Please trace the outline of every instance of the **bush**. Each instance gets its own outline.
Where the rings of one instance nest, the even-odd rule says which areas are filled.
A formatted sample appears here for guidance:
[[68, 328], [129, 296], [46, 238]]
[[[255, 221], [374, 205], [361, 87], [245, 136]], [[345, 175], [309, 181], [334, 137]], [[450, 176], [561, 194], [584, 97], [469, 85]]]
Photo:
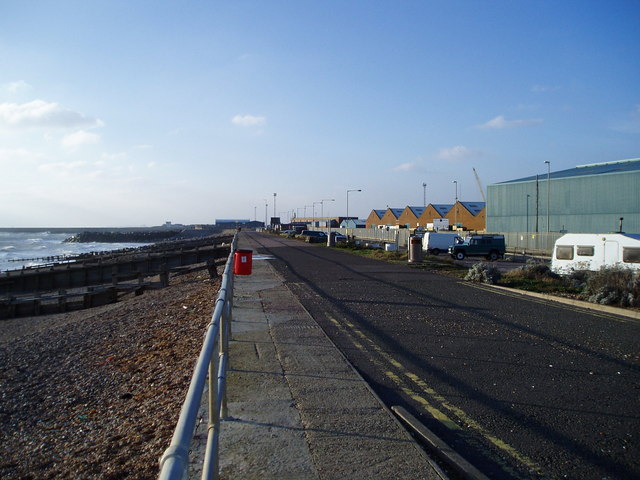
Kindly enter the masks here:
[[561, 277], [558, 274], [554, 273], [547, 264], [529, 260], [526, 265], [512, 271], [512, 275], [534, 280], [540, 280], [542, 281], [550, 279], [555, 280]]
[[587, 278], [585, 286], [582, 292], [582, 297], [590, 302], [605, 305], [618, 305], [624, 307], [640, 307], [640, 276], [629, 269], [617, 267], [603, 267], [602, 269], [594, 273]]
[[465, 280], [481, 283], [495, 284], [499, 281], [502, 276], [501, 272], [495, 267], [487, 264], [483, 262], [480, 262], [473, 265], [469, 270], [466, 276], [465, 275]]

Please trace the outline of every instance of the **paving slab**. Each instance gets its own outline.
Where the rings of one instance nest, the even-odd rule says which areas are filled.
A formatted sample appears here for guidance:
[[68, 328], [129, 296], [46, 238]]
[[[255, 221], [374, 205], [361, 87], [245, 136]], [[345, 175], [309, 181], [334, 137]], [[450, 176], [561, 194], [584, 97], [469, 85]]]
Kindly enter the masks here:
[[[324, 480], [364, 478], [407, 479], [437, 479], [446, 478], [393, 415], [379, 400], [289, 290], [283, 279], [270, 264], [273, 260], [258, 256], [253, 263], [253, 273], [249, 276], [236, 276], [234, 291], [234, 316], [230, 349], [230, 368], [227, 379], [229, 417], [221, 423], [220, 456], [220, 478], [226, 480], [267, 478]], [[256, 248], [249, 239], [241, 237], [240, 248]]]

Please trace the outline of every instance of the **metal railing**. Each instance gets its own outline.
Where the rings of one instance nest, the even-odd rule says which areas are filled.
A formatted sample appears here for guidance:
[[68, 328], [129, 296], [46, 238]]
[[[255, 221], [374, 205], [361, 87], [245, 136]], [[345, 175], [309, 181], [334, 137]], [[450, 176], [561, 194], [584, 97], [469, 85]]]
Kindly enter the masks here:
[[160, 469], [159, 480], [175, 480], [187, 478], [189, 467], [189, 455], [190, 447], [198, 421], [199, 411], [208, 377], [208, 422], [206, 447], [202, 475], [202, 479], [218, 479], [218, 455], [220, 420], [227, 416], [226, 384], [226, 373], [228, 361], [228, 343], [231, 331], [233, 300], [233, 259], [237, 244], [237, 234], [231, 244], [231, 251], [225, 266], [221, 284], [211, 321], [208, 326], [202, 347], [180, 415], [171, 443], [160, 459]]

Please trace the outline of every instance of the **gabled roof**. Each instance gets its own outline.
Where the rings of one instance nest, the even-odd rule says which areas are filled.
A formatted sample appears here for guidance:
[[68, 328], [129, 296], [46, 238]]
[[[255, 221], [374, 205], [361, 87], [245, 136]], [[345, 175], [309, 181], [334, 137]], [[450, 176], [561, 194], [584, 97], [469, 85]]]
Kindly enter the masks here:
[[[554, 179], [594, 175], [618, 173], [622, 173], [640, 170], [640, 159], [630, 159], [621, 161], [593, 164], [578, 166], [574, 168], [550, 173], [549, 178]], [[498, 183], [501, 184], [530, 181], [536, 180], [536, 175]], [[539, 180], [546, 180], [547, 172], [537, 175]]]
[[426, 210], [426, 207], [412, 206], [407, 206], [417, 218]]
[[346, 219], [341, 222], [341, 226], [343, 224], [348, 224], [359, 225], [363, 226], [366, 225], [366, 221], [361, 219]]
[[387, 210], [391, 211], [392, 214], [397, 218], [401, 215], [404, 210], [403, 208], [388, 208]]
[[458, 202], [461, 204], [473, 215], [476, 216], [480, 213], [487, 203], [483, 202]]
[[380, 220], [385, 213], [387, 211], [384, 209], [374, 209], [373, 212], [377, 215]]
[[453, 208], [453, 204], [430, 204], [438, 213], [441, 217], [445, 217], [448, 212]]

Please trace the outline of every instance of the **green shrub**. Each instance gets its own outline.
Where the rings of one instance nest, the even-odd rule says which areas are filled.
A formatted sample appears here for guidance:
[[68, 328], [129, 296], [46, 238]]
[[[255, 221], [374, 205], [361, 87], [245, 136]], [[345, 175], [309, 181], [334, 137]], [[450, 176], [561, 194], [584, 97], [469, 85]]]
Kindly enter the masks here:
[[495, 267], [487, 264], [483, 262], [480, 262], [473, 265], [469, 270], [466, 276], [465, 275], [465, 280], [481, 283], [495, 284], [499, 281], [502, 275], [500, 271]]
[[581, 296], [589, 302], [605, 305], [617, 305], [625, 307], [636, 307], [640, 306], [640, 276], [629, 269], [617, 267], [603, 267], [602, 269], [591, 274], [587, 279], [583, 290]]
[[547, 264], [529, 260], [526, 265], [514, 270], [513, 275], [528, 279], [539, 280], [557, 279], [561, 277], [552, 271]]

